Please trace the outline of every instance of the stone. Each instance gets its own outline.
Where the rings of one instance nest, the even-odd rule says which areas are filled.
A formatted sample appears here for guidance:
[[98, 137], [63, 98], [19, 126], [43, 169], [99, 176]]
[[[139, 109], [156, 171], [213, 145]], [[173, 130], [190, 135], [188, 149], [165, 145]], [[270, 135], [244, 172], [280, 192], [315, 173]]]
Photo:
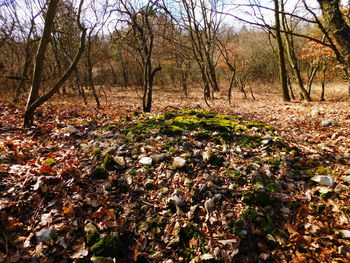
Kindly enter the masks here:
[[350, 184], [350, 176], [344, 176], [343, 179], [345, 183]]
[[323, 185], [332, 187], [334, 185], [334, 181], [333, 177], [329, 176], [317, 175], [313, 177], [312, 176], [311, 180], [320, 184]]
[[205, 151], [202, 153], [202, 157], [204, 162], [208, 162], [212, 154], [212, 152], [210, 151]]
[[139, 160], [139, 164], [140, 163], [144, 165], [151, 166], [152, 164], [152, 158], [148, 157], [143, 157]]
[[51, 236], [53, 232], [53, 227], [49, 227], [49, 228], [44, 229], [35, 233], [36, 238], [37, 242], [43, 242], [48, 240], [51, 239]]
[[175, 205], [181, 207], [185, 206], [185, 202], [176, 195], [173, 196], [168, 199], [168, 202], [172, 203], [171, 202], [175, 203]]
[[174, 167], [177, 168], [183, 168], [186, 164], [186, 160], [180, 157], [175, 157], [173, 163]]
[[342, 238], [346, 239], [350, 239], [350, 230], [341, 230], [339, 231], [342, 236]]
[[124, 167], [126, 165], [126, 161], [125, 161], [124, 157], [120, 156], [114, 156], [114, 158], [113, 156], [114, 160], [119, 166]]
[[92, 256], [90, 260], [91, 260], [92, 263], [114, 263], [114, 262], [113, 258], [109, 257], [100, 257]]
[[350, 175], [350, 169], [349, 169], [343, 172], [345, 173], [342, 174], [346, 175]]
[[335, 188], [335, 192], [339, 193], [340, 192], [348, 191], [349, 190], [349, 186], [347, 186], [343, 184], [338, 184]]
[[90, 222], [87, 222], [84, 227], [84, 231], [86, 236], [86, 242], [88, 246], [92, 246], [94, 244], [99, 240], [100, 236], [99, 232], [96, 226]]
[[151, 156], [152, 160], [156, 163], [157, 163], [165, 159], [166, 155], [162, 153], [160, 154], [155, 154]]
[[338, 121], [333, 119], [328, 119], [330, 120], [324, 120], [321, 122], [321, 126], [323, 127], [336, 126], [338, 125]]
[[204, 206], [207, 212], [209, 212], [213, 210], [215, 206], [215, 202], [213, 198], [209, 198], [209, 199], [205, 201]]
[[320, 114], [319, 110], [315, 109], [312, 109], [310, 113], [311, 115], [311, 116], [315, 117], [319, 115], [320, 115]]
[[65, 130], [71, 134], [74, 134], [79, 132], [79, 130], [74, 127], [75, 126], [69, 125], [65, 127]]

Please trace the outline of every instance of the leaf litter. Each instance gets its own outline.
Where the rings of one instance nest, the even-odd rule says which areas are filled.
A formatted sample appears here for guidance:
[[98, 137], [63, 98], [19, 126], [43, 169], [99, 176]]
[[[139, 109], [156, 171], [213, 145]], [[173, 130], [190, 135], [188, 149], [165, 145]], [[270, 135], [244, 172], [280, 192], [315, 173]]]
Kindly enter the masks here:
[[[56, 106], [44, 107], [40, 113], [40, 125], [30, 130], [20, 128], [21, 109], [2, 102], [1, 153], [1, 165], [0, 169], [2, 194], [0, 199], [1, 233], [1, 258], [10, 262], [88, 262], [116, 258], [118, 262], [326, 262], [349, 262], [349, 183], [345, 181], [348, 160], [345, 150], [349, 138], [339, 126], [319, 126], [318, 144], [313, 145], [307, 134], [290, 137], [276, 122], [278, 133], [270, 126], [245, 120], [255, 120], [248, 116], [235, 117], [201, 110], [171, 110], [160, 114], [132, 116], [132, 108], [113, 108], [121, 115], [116, 120], [111, 111], [95, 112], [100, 118], [94, 118], [89, 111], [70, 107], [57, 113]], [[96, 228], [88, 240], [86, 228], [89, 223]], [[97, 180], [93, 173], [97, 167], [105, 176]], [[314, 178], [334, 182], [322, 187]], [[316, 121], [298, 126], [308, 130], [307, 125], [318, 125]], [[266, 123], [272, 122], [259, 117]], [[300, 142], [297, 136], [304, 136]], [[298, 121], [291, 117], [292, 123]]]

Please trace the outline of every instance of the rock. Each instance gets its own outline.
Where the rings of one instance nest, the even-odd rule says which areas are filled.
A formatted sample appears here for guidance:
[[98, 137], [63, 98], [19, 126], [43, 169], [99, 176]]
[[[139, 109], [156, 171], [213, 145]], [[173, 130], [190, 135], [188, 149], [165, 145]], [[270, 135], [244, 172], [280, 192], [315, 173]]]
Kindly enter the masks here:
[[176, 195], [173, 196], [168, 199], [169, 204], [170, 203], [172, 202], [175, 203], [175, 205], [181, 207], [185, 206], [185, 202]]
[[343, 179], [345, 183], [350, 184], [350, 176], [344, 176]]
[[48, 227], [50, 228], [44, 229], [35, 233], [36, 238], [37, 242], [43, 242], [48, 240], [51, 239], [51, 236], [53, 232], [53, 227]]
[[326, 194], [332, 192], [333, 190], [332, 188], [325, 186], [318, 186], [317, 189], [320, 194]]
[[349, 169], [343, 172], [345, 173], [342, 174], [346, 175], [350, 175], [350, 169]]
[[319, 110], [315, 109], [312, 109], [310, 113], [311, 115], [311, 116], [315, 117], [319, 115], [320, 115], [320, 114]]
[[338, 184], [335, 188], [335, 192], [339, 193], [340, 192], [347, 191], [349, 190], [349, 186], [347, 186], [343, 184]]
[[181, 168], [185, 166], [186, 164], [186, 160], [180, 157], [175, 157], [173, 163], [174, 167], [177, 168]]
[[209, 199], [205, 201], [204, 206], [207, 212], [209, 212], [213, 210], [215, 206], [215, 203], [214, 198], [209, 198]]
[[123, 158], [125, 157], [119, 156], [114, 156], [114, 160], [119, 166], [124, 167], [126, 163], [125, 159]]
[[350, 239], [350, 230], [341, 230], [339, 231], [343, 238], [346, 239]]
[[103, 180], [108, 178], [108, 174], [109, 175], [107, 171], [104, 167], [97, 167], [95, 168], [91, 171], [90, 176], [93, 179], [103, 179]]
[[233, 245], [237, 243], [237, 239], [228, 239], [226, 240], [218, 240], [219, 243], [225, 245], [229, 245], [227, 246]]
[[102, 154], [103, 156], [107, 155], [111, 155], [115, 154], [116, 150], [116, 148], [114, 147], [108, 147], [105, 151], [104, 150]]
[[65, 127], [65, 130], [71, 134], [75, 134], [79, 132], [80, 131], [73, 126], [71, 125], [67, 125], [69, 126]]
[[208, 162], [212, 154], [212, 152], [210, 151], [205, 151], [202, 153], [202, 157], [204, 162]]
[[148, 157], [143, 157], [139, 160], [139, 164], [140, 163], [144, 165], [151, 166], [152, 164], [152, 158]]
[[165, 159], [166, 155], [162, 153], [160, 154], [155, 154], [151, 156], [152, 160], [156, 163], [157, 163]]
[[107, 236], [103, 238], [96, 243], [91, 247], [91, 252], [96, 256], [119, 258], [121, 255], [124, 249], [123, 243], [122, 243], [118, 234], [114, 233], [112, 234]]
[[99, 240], [100, 236], [99, 232], [96, 226], [90, 222], [89, 222], [84, 225], [84, 230], [86, 237], [86, 242], [88, 246], [92, 246], [94, 244]]
[[332, 126], [336, 126], [338, 125], [338, 121], [333, 119], [328, 119], [330, 120], [324, 120], [321, 122], [321, 126], [324, 127]]
[[334, 179], [330, 176], [317, 175], [313, 177], [312, 176], [311, 180], [320, 184], [323, 185], [332, 187], [334, 183]]
[[90, 259], [92, 263], [114, 263], [114, 262], [113, 258], [109, 257], [100, 257], [92, 256], [94, 257], [90, 257], [92, 258]]

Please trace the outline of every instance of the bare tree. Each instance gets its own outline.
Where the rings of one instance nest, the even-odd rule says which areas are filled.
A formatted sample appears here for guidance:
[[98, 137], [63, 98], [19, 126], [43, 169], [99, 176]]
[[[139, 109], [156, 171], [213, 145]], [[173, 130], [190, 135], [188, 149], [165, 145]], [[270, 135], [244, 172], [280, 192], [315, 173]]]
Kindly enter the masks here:
[[153, 67], [154, 60], [153, 53], [154, 55], [155, 34], [158, 6], [158, 0], [154, 1], [149, 1], [142, 7], [133, 6], [131, 2], [127, 1], [121, 1], [118, 10], [123, 16], [125, 19], [121, 21], [126, 22], [128, 29], [127, 33], [132, 35], [132, 47], [138, 52], [143, 73], [143, 95], [142, 99], [143, 103], [143, 110], [150, 113], [152, 105], [153, 85], [155, 74], [162, 69], [160, 65]]
[[56, 13], [59, 0], [51, 0], [48, 2], [48, 6], [46, 14], [44, 27], [43, 34], [40, 42], [35, 60], [35, 65], [34, 69], [32, 85], [28, 98], [26, 109], [24, 115], [24, 127], [29, 127], [33, 124], [34, 114], [35, 110], [44, 103], [48, 100], [57, 92], [72, 73], [77, 65], [84, 51], [85, 43], [86, 29], [81, 25], [80, 20], [81, 11], [83, 3], [83, 0], [80, 1], [77, 17], [77, 24], [81, 31], [81, 39], [79, 49], [69, 67], [49, 91], [47, 91], [44, 95], [40, 96], [40, 92], [43, 68], [45, 59], [45, 55], [47, 47], [50, 42], [52, 29], [54, 20]]

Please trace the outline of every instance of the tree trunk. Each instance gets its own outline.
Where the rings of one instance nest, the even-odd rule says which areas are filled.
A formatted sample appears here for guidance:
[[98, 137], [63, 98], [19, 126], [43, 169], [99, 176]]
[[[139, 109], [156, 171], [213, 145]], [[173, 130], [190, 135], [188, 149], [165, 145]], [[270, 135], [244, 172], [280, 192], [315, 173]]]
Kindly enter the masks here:
[[319, 3], [322, 10], [323, 15], [326, 26], [327, 29], [331, 32], [334, 37], [340, 48], [340, 52], [343, 58], [344, 62], [344, 68], [347, 76], [348, 82], [348, 94], [350, 98], [350, 73], [349, 75], [350, 67], [350, 28], [345, 20], [343, 15], [340, 9], [340, 0], [318, 0]]
[[287, 102], [291, 101], [288, 90], [287, 73], [285, 62], [284, 51], [281, 34], [280, 29], [279, 7], [279, 3], [278, 0], [274, 0], [275, 10], [275, 14], [276, 34], [276, 38], [278, 49], [279, 68], [281, 85], [283, 100]]
[[[85, 49], [85, 45], [86, 29], [81, 26], [80, 21], [80, 16], [83, 3], [84, 0], [80, 0], [79, 9], [77, 17], [78, 26], [82, 32], [81, 34], [79, 50], [77, 52], [72, 62], [67, 70], [49, 91], [39, 98], [39, 91], [41, 79], [41, 73], [35, 72], [43, 69], [43, 65], [44, 61], [46, 48], [48, 43], [47, 39], [44, 41], [45, 47], [43, 48], [40, 42], [38, 49], [38, 54], [41, 59], [36, 58], [36, 65], [34, 71], [34, 76], [33, 80], [32, 89], [29, 95], [28, 103], [26, 109], [24, 116], [24, 127], [30, 127], [33, 123], [34, 111], [48, 100], [56, 93], [57, 93], [64, 83], [74, 71]], [[41, 42], [42, 42], [44, 38], [48, 38], [49, 40], [53, 21], [55, 14], [56, 8], [59, 0], [50, 0], [47, 15], [45, 19], [44, 31], [43, 36]], [[40, 79], [36, 79], [39, 75]]]
[[29, 112], [29, 108], [38, 98], [41, 85], [41, 80], [43, 69], [46, 50], [49, 43], [51, 39], [51, 33], [53, 25], [54, 18], [56, 13], [57, 7], [59, 0], [49, 0], [48, 5], [47, 14], [46, 14], [44, 27], [43, 34], [40, 41], [35, 61], [34, 71], [33, 75], [32, 86], [29, 95], [27, 103], [26, 110], [24, 117], [24, 126], [27, 127], [31, 126], [33, 123], [33, 118], [34, 110]]

